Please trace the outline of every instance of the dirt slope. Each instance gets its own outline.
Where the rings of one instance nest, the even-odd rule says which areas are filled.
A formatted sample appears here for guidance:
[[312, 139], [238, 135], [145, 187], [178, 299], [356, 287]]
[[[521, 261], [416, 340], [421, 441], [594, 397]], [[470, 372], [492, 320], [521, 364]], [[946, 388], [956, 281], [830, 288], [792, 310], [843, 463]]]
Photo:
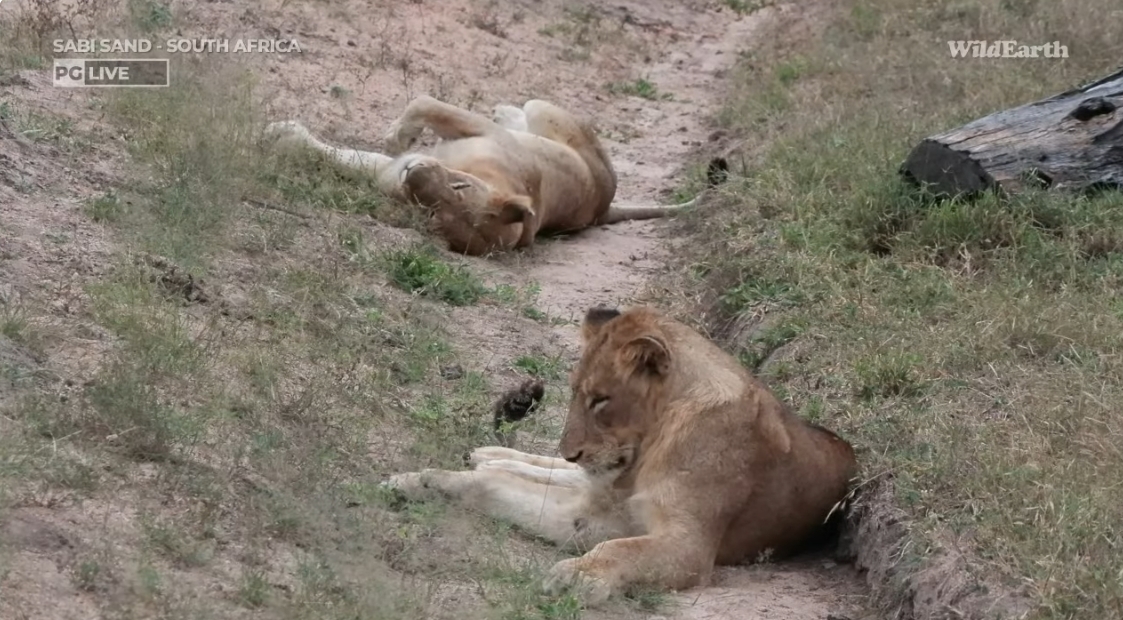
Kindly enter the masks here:
[[[777, 8], [741, 16], [719, 1], [619, 1], [594, 9], [557, 0], [417, 1], [391, 3], [247, 2], [185, 3], [178, 18], [181, 36], [232, 37], [296, 37], [304, 48], [303, 54], [261, 54], [248, 61], [259, 64], [262, 85], [273, 94], [269, 120], [295, 118], [336, 144], [376, 150], [381, 132], [413, 96], [424, 93], [487, 113], [496, 104], [543, 97], [598, 121], [619, 174], [618, 201], [627, 204], [671, 201], [671, 193], [686, 182], [685, 163], [709, 135], [709, 121], [721, 102], [721, 74], [734, 64], [742, 42], [756, 35]], [[511, 315], [492, 305], [451, 309], [454, 344], [474, 367], [487, 373], [497, 392], [523, 379], [510, 363], [518, 354], [531, 352], [570, 363], [577, 355], [577, 320], [590, 305], [627, 303], [644, 293], [674, 245], [659, 222], [638, 222], [595, 229], [567, 238], [542, 241], [534, 249], [497, 258], [466, 261], [491, 283], [539, 290], [535, 306], [555, 320], [543, 322]], [[719, 570], [712, 586], [675, 597], [659, 615], [674, 618], [771, 618], [800, 619], [857, 618], [863, 614], [863, 589], [854, 570], [821, 557]], [[81, 264], [91, 278], [105, 266], [103, 242], [93, 237], [81, 245], [90, 256], [66, 259], [44, 255], [41, 243], [28, 241], [43, 234], [39, 227], [88, 233], [88, 226], [75, 224], [78, 200], [112, 180], [109, 171], [75, 172], [75, 164], [59, 166], [81, 182], [69, 188], [68, 209], [54, 209], [49, 201], [21, 201], [4, 218], [24, 228], [4, 237], [12, 252], [28, 256], [25, 267], [10, 266], [5, 273], [29, 281], [51, 271], [59, 281], [69, 276], [62, 260]], [[35, 576], [51, 574], [40, 555], [24, 554], [13, 560], [15, 585], [64, 592], [68, 586]], [[59, 320], [65, 327], [53, 351], [73, 350], [74, 374], [82, 375], [84, 360], [96, 358], [96, 338], [84, 341], [77, 321]], [[563, 380], [550, 385], [549, 406], [540, 415], [544, 428], [560, 425], [566, 397]], [[12, 536], [47, 537], [27, 523], [57, 523], [62, 521], [39, 508], [23, 516], [37, 521], [11, 520]], [[451, 613], [473, 596], [467, 587], [450, 586], [438, 594], [439, 607]], [[39, 81], [19, 93], [48, 107], [61, 95]], [[520, 434], [520, 447], [552, 451], [555, 442], [549, 433]], [[421, 237], [417, 233], [379, 229], [375, 242], [390, 245]], [[93, 612], [76, 603], [47, 617], [78, 617]], [[70, 94], [54, 108], [80, 106]], [[86, 502], [86, 519], [97, 519], [93, 504]], [[451, 533], [443, 544], [454, 546], [457, 538]], [[386, 451], [386, 440], [380, 437], [376, 449]], [[24, 603], [52, 595], [28, 595]], [[49, 219], [35, 214], [49, 208]]]

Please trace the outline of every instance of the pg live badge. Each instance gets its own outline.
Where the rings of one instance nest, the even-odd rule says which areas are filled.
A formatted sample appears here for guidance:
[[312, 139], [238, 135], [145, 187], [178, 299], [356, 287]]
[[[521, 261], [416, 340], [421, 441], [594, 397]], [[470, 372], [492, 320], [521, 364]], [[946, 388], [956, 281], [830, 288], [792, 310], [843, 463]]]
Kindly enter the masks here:
[[131, 87], [135, 88], [158, 87], [167, 87], [169, 83], [169, 59], [98, 59], [55, 59], [53, 63], [53, 85], [60, 87]]

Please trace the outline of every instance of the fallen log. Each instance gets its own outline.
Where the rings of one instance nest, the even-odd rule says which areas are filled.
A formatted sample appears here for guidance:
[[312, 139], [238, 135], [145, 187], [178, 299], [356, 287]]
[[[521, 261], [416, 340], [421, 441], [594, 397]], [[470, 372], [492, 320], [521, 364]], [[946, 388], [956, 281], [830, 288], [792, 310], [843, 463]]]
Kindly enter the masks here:
[[926, 188], [937, 197], [972, 197], [990, 189], [1009, 196], [1033, 187], [1060, 189], [1080, 192], [1123, 187], [1123, 72], [1122, 68], [1111, 75], [1046, 99], [988, 115], [951, 131], [926, 138], [912, 150], [898, 171], [909, 181]]

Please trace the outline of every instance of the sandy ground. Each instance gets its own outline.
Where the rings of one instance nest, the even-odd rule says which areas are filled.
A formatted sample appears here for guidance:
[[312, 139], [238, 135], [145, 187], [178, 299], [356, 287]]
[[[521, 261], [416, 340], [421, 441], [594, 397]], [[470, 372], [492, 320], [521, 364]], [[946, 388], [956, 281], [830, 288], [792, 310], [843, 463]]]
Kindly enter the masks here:
[[[487, 114], [494, 105], [542, 97], [594, 120], [601, 129], [620, 177], [617, 200], [624, 204], [666, 202], [685, 178], [683, 166], [711, 134], [710, 120], [722, 102], [722, 74], [732, 67], [744, 42], [757, 35], [779, 8], [739, 16], [717, 0], [615, 0], [593, 11], [563, 0], [414, 0], [399, 2], [233, 2], [181, 2], [182, 36], [231, 37], [295, 37], [303, 48], [302, 54], [263, 54], [251, 58], [272, 98], [269, 120], [297, 119], [334, 144], [378, 150], [378, 137], [412, 97], [425, 93]], [[66, 347], [74, 374], [86, 374], [103, 344], [76, 320], [68, 321], [67, 296], [105, 268], [107, 248], [88, 223], [80, 224], [79, 200], [114, 179], [112, 148], [98, 166], [61, 161], [53, 171], [18, 164], [19, 152], [14, 140], [0, 141], [0, 199], [6, 203], [0, 249], [15, 260], [4, 261], [0, 294], [36, 296], [57, 309], [58, 352]], [[660, 222], [632, 222], [594, 229], [565, 238], [544, 240], [530, 250], [496, 258], [468, 260], [492, 282], [541, 287], [536, 307], [555, 317], [577, 320], [593, 304], [627, 304], [654, 283], [675, 243]], [[853, 568], [814, 556], [794, 561], [718, 570], [712, 586], [677, 595], [661, 617], [688, 619], [702, 618], [820, 620], [864, 617], [865, 594]], [[457, 345], [504, 390], [522, 378], [509, 365], [514, 352], [536, 351], [576, 359], [577, 325], [566, 322], [548, 326], [485, 306], [454, 309]], [[76, 92], [62, 93], [34, 75], [30, 82], [3, 90], [47, 107], [79, 106]], [[16, 569], [27, 573], [26, 587], [66, 589], [65, 578], [47, 579], [49, 561], [32, 551]], [[83, 237], [81, 257], [54, 250], [42, 237], [53, 230]], [[30, 201], [12, 187], [67, 187], [65, 200]], [[651, 99], [610, 92], [609, 83], [634, 83], [642, 77], [656, 87]], [[12, 520], [22, 534], [50, 547], [58, 538]], [[557, 421], [564, 412], [556, 402], [543, 415]], [[76, 608], [55, 617], [85, 617], [89, 611]], [[529, 439], [528, 444], [551, 450], [551, 443]], [[30, 285], [33, 281], [52, 282], [55, 288]]]

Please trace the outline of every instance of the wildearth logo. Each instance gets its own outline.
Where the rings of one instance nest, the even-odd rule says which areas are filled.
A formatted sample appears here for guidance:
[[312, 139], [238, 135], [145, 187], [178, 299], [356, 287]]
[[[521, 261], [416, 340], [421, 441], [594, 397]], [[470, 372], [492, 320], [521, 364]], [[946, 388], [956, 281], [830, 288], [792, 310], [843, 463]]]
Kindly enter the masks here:
[[1022, 45], [1014, 40], [1004, 40], [1000, 41], [947, 41], [952, 58], [1068, 58], [1068, 47], [1056, 41], [1040, 45]]

